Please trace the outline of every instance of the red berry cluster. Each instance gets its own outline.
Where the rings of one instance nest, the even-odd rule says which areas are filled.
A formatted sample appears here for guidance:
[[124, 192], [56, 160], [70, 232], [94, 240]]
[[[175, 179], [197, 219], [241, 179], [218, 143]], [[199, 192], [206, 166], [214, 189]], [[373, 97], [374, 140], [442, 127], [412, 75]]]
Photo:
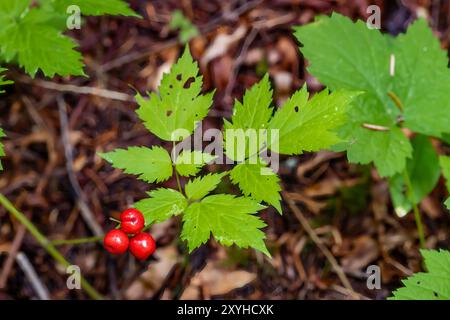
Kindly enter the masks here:
[[[120, 229], [115, 229], [108, 232], [104, 239], [104, 246], [107, 251], [113, 254], [124, 254], [128, 248], [133, 256], [140, 260], [144, 260], [153, 254], [156, 248], [156, 243], [152, 236], [147, 233], [142, 232], [145, 225], [145, 221], [141, 212], [136, 209], [132, 208], [124, 211], [120, 216]], [[129, 239], [128, 235], [132, 235], [131, 239]]]

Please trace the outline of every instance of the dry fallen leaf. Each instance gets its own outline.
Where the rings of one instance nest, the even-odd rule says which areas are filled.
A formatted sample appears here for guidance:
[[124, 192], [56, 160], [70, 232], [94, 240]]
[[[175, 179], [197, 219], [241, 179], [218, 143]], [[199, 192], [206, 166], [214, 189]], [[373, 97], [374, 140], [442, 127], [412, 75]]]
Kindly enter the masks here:
[[237, 289], [249, 284], [256, 279], [256, 274], [242, 270], [232, 271], [219, 267], [217, 263], [212, 262], [207, 264], [204, 269], [192, 278], [191, 282], [182, 295], [181, 299], [185, 300], [190, 299], [198, 299], [200, 296], [200, 292], [203, 292], [205, 298], [219, 295], [223, 295], [235, 289]]

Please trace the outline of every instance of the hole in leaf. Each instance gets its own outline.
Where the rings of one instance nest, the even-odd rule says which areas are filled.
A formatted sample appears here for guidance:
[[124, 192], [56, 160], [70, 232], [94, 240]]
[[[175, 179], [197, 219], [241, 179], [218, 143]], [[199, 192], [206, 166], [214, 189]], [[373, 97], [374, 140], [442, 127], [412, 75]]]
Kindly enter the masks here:
[[195, 78], [194, 77], [190, 77], [184, 84], [183, 88], [186, 89], [190, 88], [191, 84], [195, 81]]
[[182, 80], [182, 75], [180, 74], [179, 73], [176, 77], [177, 80], [180, 81]]
[[299, 111], [299, 107], [297, 106], [295, 106], [294, 111], [297, 113]]
[[172, 114], [172, 110], [168, 110], [166, 113], [167, 118], [168, 117]]
[[439, 296], [437, 292], [433, 292], [434, 296], [437, 297]]

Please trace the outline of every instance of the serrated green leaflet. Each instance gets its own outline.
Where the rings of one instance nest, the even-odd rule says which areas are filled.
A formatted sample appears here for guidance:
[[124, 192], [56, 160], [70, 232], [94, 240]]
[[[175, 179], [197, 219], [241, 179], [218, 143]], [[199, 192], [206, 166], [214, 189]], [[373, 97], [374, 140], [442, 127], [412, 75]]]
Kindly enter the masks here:
[[188, 47], [187, 47], [179, 60], [172, 67], [169, 73], [163, 76], [159, 89], [159, 95], [155, 93], [148, 93], [150, 99], [146, 100], [139, 94], [135, 97], [140, 107], [137, 112], [147, 129], [160, 138], [167, 141], [180, 141], [189, 136], [194, 131], [197, 121], [201, 121], [207, 114], [212, 103], [213, 92], [209, 93], [205, 95], [201, 95], [202, 83], [202, 76], [197, 75], [199, 71], [197, 64], [193, 60]]
[[150, 197], [139, 201], [134, 206], [143, 213], [146, 225], [150, 225], [154, 223], [162, 222], [173, 216], [179, 215], [184, 211], [188, 204], [186, 198], [176, 190], [160, 188], [160, 189], [155, 190], [148, 193]]
[[279, 177], [265, 164], [261, 162], [253, 164], [249, 163], [241, 163], [234, 167], [230, 172], [231, 181], [235, 184], [237, 184], [244, 195], [252, 198], [258, 201], [263, 201], [275, 207], [280, 214], [282, 213], [280, 202], [281, 198], [280, 193], [281, 189]]
[[258, 148], [263, 145], [265, 138], [260, 134], [260, 130], [266, 128], [273, 112], [271, 105], [272, 101], [272, 91], [268, 74], [266, 74], [259, 82], [255, 84], [249, 89], [245, 91], [242, 103], [237, 100], [235, 102], [231, 122], [224, 120], [224, 127], [225, 147], [227, 156], [236, 161], [242, 161], [253, 154], [258, 152]]
[[417, 273], [407, 279], [402, 281], [404, 287], [398, 289], [393, 292], [393, 297], [388, 298], [392, 300], [450, 300], [450, 252], [445, 250], [421, 250], [428, 272], [424, 273]]
[[153, 182], [160, 182], [169, 179], [172, 175], [172, 161], [168, 152], [162, 147], [155, 146], [151, 148], [141, 147], [131, 147], [127, 149], [117, 149], [112, 152], [100, 154], [100, 156], [112, 164], [112, 166], [119, 169], [123, 169], [125, 173], [137, 175], [139, 179], [152, 183]]
[[185, 191], [187, 196], [190, 200], [200, 200], [214, 190], [221, 181], [223, 177], [228, 173], [224, 172], [219, 174], [210, 174], [200, 177], [198, 177], [188, 182], [185, 187]]
[[192, 176], [197, 174], [202, 168], [205, 164], [209, 163], [217, 157], [210, 154], [195, 150], [196, 151], [182, 151], [176, 159], [175, 163], [175, 167], [178, 173], [183, 176]]
[[302, 89], [295, 92], [275, 114], [268, 127], [270, 129], [279, 129], [279, 137], [278, 148], [280, 154], [299, 154], [305, 151], [316, 151], [328, 148], [340, 141], [336, 133], [337, 129], [341, 127], [347, 119], [346, 115], [350, 102], [358, 94], [343, 90], [329, 93], [326, 89], [315, 95], [308, 102], [308, 93], [305, 86]]
[[[419, 20], [409, 27], [407, 33], [396, 38], [381, 34], [378, 30], [371, 30], [361, 21], [353, 23], [350, 19], [334, 13], [331, 17], [325, 17], [314, 23], [296, 28], [296, 36], [303, 45], [301, 51], [311, 64], [308, 70], [324, 84], [333, 89], [348, 89], [366, 92], [354, 102], [355, 107], [350, 115], [350, 123], [340, 132], [340, 136], [349, 142], [337, 146], [338, 150], [347, 150], [349, 161], [366, 164], [373, 161], [382, 176], [391, 176], [403, 170], [412, 150], [406, 138], [399, 130], [400, 125], [424, 134], [440, 136], [449, 131], [448, 118], [450, 111], [450, 93], [448, 89], [450, 82], [450, 74], [447, 67], [448, 58], [424, 20]], [[379, 131], [368, 129], [369, 126], [383, 126], [386, 130]], [[397, 108], [394, 99], [389, 98], [389, 94], [398, 98], [400, 104]]]
[[412, 140], [413, 152], [413, 158], [409, 159], [406, 168], [412, 187], [412, 194], [410, 197], [404, 174], [397, 174], [389, 179], [390, 191], [396, 213], [401, 217], [408, 213], [412, 209], [413, 203], [416, 204], [420, 203], [424, 197], [432, 191], [438, 182], [440, 175], [440, 170], [438, 156], [431, 143], [428, 137], [423, 135], [418, 135]]
[[240, 247], [245, 248], [252, 247], [270, 256], [264, 243], [265, 234], [260, 229], [267, 225], [253, 213], [265, 208], [252, 199], [224, 194], [219, 194], [206, 197], [200, 202], [193, 203], [187, 208], [183, 217], [183, 228], [181, 237], [188, 242], [189, 251], [191, 252], [200, 245], [207, 242], [212, 234], [218, 242], [228, 246], [235, 244]]

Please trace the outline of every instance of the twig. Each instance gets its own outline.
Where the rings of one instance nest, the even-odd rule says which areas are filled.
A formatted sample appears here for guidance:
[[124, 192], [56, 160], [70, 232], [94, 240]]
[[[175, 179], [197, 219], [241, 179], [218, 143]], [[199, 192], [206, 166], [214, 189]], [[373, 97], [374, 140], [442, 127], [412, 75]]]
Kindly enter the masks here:
[[228, 102], [230, 101], [231, 94], [234, 86], [237, 75], [238, 72], [245, 58], [245, 56], [252, 42], [253, 42], [257, 35], [259, 31], [259, 29], [255, 28], [253, 28], [248, 35], [245, 40], [241, 50], [238, 56], [235, 60], [234, 66], [225, 90], [224, 97], [225, 101]]
[[394, 103], [398, 109], [402, 112], [404, 111], [404, 106], [400, 99], [394, 92], [390, 91], [389, 90], [388, 95]]
[[[155, 46], [149, 50], [144, 52], [135, 52], [125, 55], [121, 56], [121, 57], [103, 64], [99, 69], [100, 72], [106, 72], [132, 62], [143, 59], [149, 56], [157, 53], [174, 46], [180, 44], [179, 38], [174, 38], [163, 43]], [[231, 13], [227, 12], [222, 14], [217, 18], [213, 19], [208, 23], [200, 27], [199, 27], [201, 34], [205, 34], [209, 33], [218, 27], [219, 27], [222, 22], [230, 19], [230, 17], [238, 17], [248, 11], [254, 8], [264, 1], [261, 0], [257, 0], [244, 3], [243, 5], [235, 9]]]
[[349, 292], [352, 297], [359, 300], [359, 295], [354, 291], [347, 277], [342, 269], [333, 255], [329, 250], [322, 242], [310, 225], [308, 221], [296, 205], [293, 200], [291, 200], [288, 193], [284, 192], [283, 191], [282, 195], [286, 202], [305, 230], [313, 241], [322, 252], [329, 262], [341, 281], [344, 286]]
[[16, 257], [17, 262], [20, 267], [30, 282], [31, 285], [36, 293], [37, 297], [41, 300], [50, 300], [50, 295], [48, 290], [46, 286], [42, 282], [36, 272], [34, 268], [30, 262], [28, 258], [23, 252], [19, 252]]
[[[42, 247], [59, 263], [66, 268], [71, 265], [64, 257], [56, 248], [36, 227], [23, 213], [16, 209], [12, 203], [2, 194], [0, 194], [0, 204], [16, 218], [19, 222], [25, 226], [25, 227]], [[80, 279], [82, 288], [85, 290], [89, 297], [100, 300], [104, 299], [87, 281], [82, 275]]]
[[14, 80], [24, 83], [32, 85], [36, 85], [43, 88], [63, 92], [67, 92], [79, 94], [83, 94], [96, 96], [108, 99], [129, 102], [134, 102], [135, 100], [133, 96], [125, 93], [104, 89], [92, 87], [84, 86], [79, 86], [68, 84], [60, 84], [48, 81], [36, 79], [32, 79], [28, 77], [24, 76], [19, 76]]
[[25, 227], [22, 225], [20, 225], [9, 250], [8, 251], [8, 256], [3, 266], [3, 268], [0, 277], [0, 289], [2, 289], [6, 287], [7, 281], [11, 270], [14, 265], [14, 263], [16, 256], [20, 249], [20, 247], [23, 241], [26, 231]]
[[62, 141], [65, 153], [66, 161], [66, 167], [70, 182], [74, 191], [76, 195], [76, 200], [81, 212], [83, 218], [93, 234], [97, 237], [101, 237], [104, 233], [100, 225], [95, 219], [93, 214], [87, 205], [87, 201], [85, 196], [79, 184], [75, 173], [73, 167], [73, 154], [72, 147], [70, 141], [69, 135], [68, 120], [65, 101], [64, 101], [62, 96], [58, 96], [57, 100], [60, 118], [61, 127], [61, 131]]
[[70, 245], [77, 245], [82, 244], [93, 243], [102, 241], [103, 237], [104, 236], [99, 236], [101, 237], [90, 237], [74, 239], [62, 240], [54, 240], [50, 242], [55, 246]]

